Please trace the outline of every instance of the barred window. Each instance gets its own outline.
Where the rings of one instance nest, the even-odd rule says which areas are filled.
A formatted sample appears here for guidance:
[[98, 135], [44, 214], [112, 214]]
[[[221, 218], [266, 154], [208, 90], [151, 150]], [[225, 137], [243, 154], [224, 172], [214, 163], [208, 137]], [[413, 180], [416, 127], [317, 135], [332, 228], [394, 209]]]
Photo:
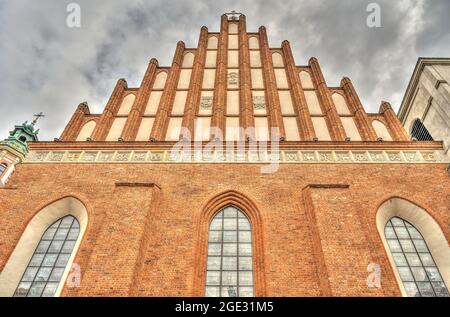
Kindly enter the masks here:
[[221, 210], [213, 219], [209, 227], [208, 254], [207, 261], [206, 284], [206, 297], [252, 297], [254, 293], [253, 288], [253, 272], [251, 226], [249, 220], [243, 212], [233, 206], [229, 206]]
[[0, 176], [3, 174], [7, 167], [5, 164], [0, 164]]
[[72, 253], [80, 231], [80, 226], [78, 221], [74, 217], [69, 215], [62, 218], [57, 221], [48, 228], [43, 235], [26, 269], [14, 294], [15, 297], [51, 297], [55, 295], [70, 257]]
[[431, 141], [435, 140], [433, 138], [427, 129], [421, 121], [420, 119], [416, 119], [413, 124], [413, 125], [411, 133], [411, 137], [419, 141]]
[[448, 297], [449, 293], [436, 264], [421, 233], [416, 228], [406, 221], [398, 217], [394, 217], [386, 224], [385, 231], [385, 237], [407, 295], [411, 297]]

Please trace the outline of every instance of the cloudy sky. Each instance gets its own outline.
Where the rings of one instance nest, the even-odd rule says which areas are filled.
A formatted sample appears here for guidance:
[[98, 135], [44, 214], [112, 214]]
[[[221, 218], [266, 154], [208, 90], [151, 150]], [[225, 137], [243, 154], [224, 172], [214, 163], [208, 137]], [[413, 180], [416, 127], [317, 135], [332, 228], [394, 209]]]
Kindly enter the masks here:
[[381, 8], [381, 28], [368, 28], [366, 22], [368, 4], [375, 1], [357, 0], [220, 0], [80, 0], [76, 1], [81, 7], [81, 28], [67, 28], [67, 5], [75, 1], [53, 0], [0, 0], [0, 138], [4, 138], [13, 125], [31, 119], [33, 113], [42, 111], [47, 115], [39, 124], [41, 141], [58, 137], [78, 104], [88, 100], [92, 114], [101, 112], [118, 78], [126, 78], [130, 87], [138, 87], [150, 58], [156, 57], [162, 65], [170, 65], [177, 41], [183, 40], [188, 47], [196, 47], [200, 26], [205, 25], [212, 31], [219, 31], [220, 14], [234, 10], [244, 13], [247, 17], [248, 31], [256, 31], [261, 24], [267, 27], [271, 46], [278, 47], [285, 38], [290, 41], [298, 65], [305, 65], [311, 56], [318, 57], [329, 86], [338, 86], [341, 78], [348, 75], [353, 81], [366, 109], [370, 112], [377, 112], [381, 100], [388, 100], [398, 109], [418, 56], [437, 57], [450, 57], [450, 0], [421, 0], [377, 1]]

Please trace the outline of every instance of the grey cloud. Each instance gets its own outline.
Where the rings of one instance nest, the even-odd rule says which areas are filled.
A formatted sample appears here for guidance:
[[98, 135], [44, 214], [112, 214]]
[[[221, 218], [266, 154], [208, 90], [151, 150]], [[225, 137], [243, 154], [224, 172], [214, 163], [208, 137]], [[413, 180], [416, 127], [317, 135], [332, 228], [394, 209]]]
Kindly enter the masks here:
[[[298, 64], [306, 64], [312, 55], [319, 59], [329, 85], [337, 86], [343, 76], [349, 76], [353, 81], [367, 110], [376, 113], [381, 100], [390, 100], [394, 107], [398, 107], [418, 56], [450, 56], [450, 22], [447, 17], [450, 7], [449, 0], [431, 0], [377, 1], [382, 7], [382, 28], [372, 30], [366, 26], [367, 4], [375, 1], [333, 0], [286, 1], [250, 0], [211, 1], [205, 0], [156, 0], [152, 1], [136, 0], [123, 1], [115, 0], [76, 1], [46, 0], [35, 1], [17, 0], [2, 0], [0, 4], [0, 128], [0, 138], [6, 137], [8, 131], [13, 125], [31, 118], [33, 113], [44, 111], [48, 116], [40, 123], [41, 139], [51, 139], [59, 135], [79, 102], [88, 100], [92, 112], [101, 112], [118, 78], [127, 78], [130, 87], [138, 87], [150, 59], [155, 56], [162, 65], [170, 65], [177, 41], [183, 40], [188, 47], [196, 47], [201, 26], [206, 25], [210, 31], [219, 31], [220, 14], [233, 10], [246, 14], [248, 30], [256, 31], [260, 25], [266, 25], [271, 46], [278, 47], [284, 39], [290, 40]], [[66, 4], [77, 1], [82, 7], [82, 29], [66, 28]]]

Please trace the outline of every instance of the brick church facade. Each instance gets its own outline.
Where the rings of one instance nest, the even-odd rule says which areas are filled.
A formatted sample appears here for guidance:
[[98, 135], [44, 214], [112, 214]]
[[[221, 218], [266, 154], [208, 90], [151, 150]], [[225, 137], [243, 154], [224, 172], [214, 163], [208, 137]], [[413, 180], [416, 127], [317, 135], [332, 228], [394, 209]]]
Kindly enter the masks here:
[[[449, 163], [440, 141], [411, 141], [389, 104], [382, 101], [379, 113], [366, 113], [351, 81], [345, 77], [338, 88], [327, 86], [317, 59], [311, 58], [308, 65], [297, 66], [288, 41], [275, 48], [269, 46], [265, 27], [256, 32], [247, 32], [245, 15], [222, 15], [220, 32], [216, 33], [202, 27], [197, 48], [186, 48], [183, 42], [178, 42], [171, 67], [164, 67], [151, 59], [140, 87], [132, 88], [120, 78], [102, 114], [91, 114], [87, 103], [80, 104], [59, 139], [52, 142], [38, 141], [32, 133], [34, 125], [25, 125], [0, 144], [1, 182], [0, 194], [0, 296], [447, 296], [450, 283], [450, 210]], [[216, 147], [210, 156], [194, 159], [196, 149], [205, 149], [211, 140]], [[268, 145], [264, 151], [251, 152], [250, 147], [256, 140]], [[11, 142], [27, 145], [24, 156]], [[217, 154], [221, 145], [227, 150], [223, 158]], [[271, 164], [277, 167], [268, 173], [262, 170]], [[211, 127], [224, 132], [213, 135]], [[27, 132], [27, 138], [15, 137]]]

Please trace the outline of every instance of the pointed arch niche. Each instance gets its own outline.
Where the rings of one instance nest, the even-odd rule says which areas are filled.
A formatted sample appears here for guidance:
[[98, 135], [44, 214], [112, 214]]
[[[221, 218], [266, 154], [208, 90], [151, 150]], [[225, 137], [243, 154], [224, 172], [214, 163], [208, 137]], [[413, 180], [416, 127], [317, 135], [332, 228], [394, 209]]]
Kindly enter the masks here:
[[228, 191], [218, 195], [207, 203], [203, 209], [198, 220], [198, 241], [196, 253], [196, 272], [194, 278], [194, 296], [205, 296], [208, 247], [208, 240], [210, 224], [215, 216], [226, 207], [230, 206], [239, 209], [248, 218], [251, 228], [252, 251], [253, 259], [253, 271], [254, 297], [266, 296], [265, 270], [264, 259], [263, 230], [263, 226], [260, 212], [254, 203], [246, 196], [236, 191]]
[[49, 227], [62, 218], [68, 216], [72, 216], [79, 222], [79, 234], [72, 251], [55, 293], [55, 296], [59, 296], [63, 288], [82, 239], [84, 233], [87, 227], [88, 217], [87, 209], [83, 203], [74, 197], [65, 197], [50, 204], [43, 208], [31, 219], [19, 240], [0, 275], [0, 297], [9, 297], [13, 296], [24, 273], [42, 237]]
[[419, 231], [425, 241], [445, 284], [450, 286], [450, 246], [443, 233], [441, 228], [431, 215], [423, 208], [411, 202], [404, 199], [395, 197], [384, 202], [378, 209], [376, 217], [377, 228], [383, 243], [398, 284], [403, 296], [408, 296], [404, 286], [385, 235], [385, 229], [389, 222], [394, 218], [399, 218], [407, 222]]

